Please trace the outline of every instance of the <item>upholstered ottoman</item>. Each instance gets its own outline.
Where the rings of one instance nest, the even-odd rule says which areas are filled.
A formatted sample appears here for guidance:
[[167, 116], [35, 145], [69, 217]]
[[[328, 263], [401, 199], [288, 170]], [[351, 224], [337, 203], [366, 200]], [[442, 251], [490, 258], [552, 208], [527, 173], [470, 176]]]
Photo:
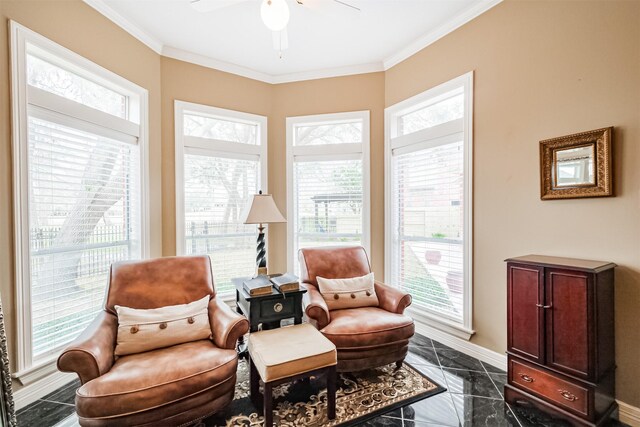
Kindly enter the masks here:
[[327, 387], [327, 414], [329, 419], [335, 419], [336, 368], [337, 360], [337, 354], [335, 345], [325, 337], [313, 326], [309, 324], [302, 324], [277, 329], [250, 333], [248, 346], [250, 358], [250, 386], [251, 398], [255, 405], [259, 407], [259, 380], [264, 381], [263, 407], [265, 422], [265, 427], [269, 427], [273, 424], [272, 401], [272, 387], [294, 380], [307, 378], [313, 375], [326, 375]]

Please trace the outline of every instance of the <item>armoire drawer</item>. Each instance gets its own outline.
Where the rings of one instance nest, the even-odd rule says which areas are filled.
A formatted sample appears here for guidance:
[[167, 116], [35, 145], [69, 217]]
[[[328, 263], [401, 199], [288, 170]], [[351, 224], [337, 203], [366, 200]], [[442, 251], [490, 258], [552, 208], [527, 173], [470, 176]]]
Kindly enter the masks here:
[[587, 416], [589, 406], [590, 390], [582, 386], [560, 378], [555, 374], [511, 358], [510, 359], [510, 383], [520, 388], [545, 399], [553, 401], [557, 405], [571, 410], [582, 415]]

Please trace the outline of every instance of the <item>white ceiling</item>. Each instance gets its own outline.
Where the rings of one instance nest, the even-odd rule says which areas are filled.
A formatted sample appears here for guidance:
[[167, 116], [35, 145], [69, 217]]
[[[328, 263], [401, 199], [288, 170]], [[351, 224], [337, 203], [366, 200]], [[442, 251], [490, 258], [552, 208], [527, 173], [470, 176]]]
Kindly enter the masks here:
[[361, 9], [357, 11], [331, 0], [304, 0], [304, 5], [297, 4], [295, 0], [287, 0], [291, 13], [288, 28], [289, 46], [281, 58], [273, 48], [272, 33], [263, 24], [260, 17], [260, 0], [237, 1], [213, 0], [231, 4], [208, 12], [197, 12], [190, 4], [189, 0], [84, 0], [89, 4], [161, 54], [273, 83], [384, 70], [392, 66], [495, 5], [502, 0], [343, 0]]

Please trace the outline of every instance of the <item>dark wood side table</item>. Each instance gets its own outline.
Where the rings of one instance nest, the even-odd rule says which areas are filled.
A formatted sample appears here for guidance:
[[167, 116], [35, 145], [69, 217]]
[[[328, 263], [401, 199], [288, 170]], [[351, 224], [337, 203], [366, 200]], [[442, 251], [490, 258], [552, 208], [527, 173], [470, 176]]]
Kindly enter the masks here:
[[[301, 286], [298, 291], [293, 291], [282, 294], [273, 288], [271, 294], [255, 296], [250, 296], [243, 288], [243, 282], [250, 278], [233, 278], [232, 281], [236, 290], [236, 311], [240, 314], [244, 315], [249, 320], [250, 326], [250, 332], [256, 332], [261, 324], [263, 330], [279, 328], [282, 320], [293, 318], [295, 324], [301, 324], [303, 316], [302, 295], [308, 291]], [[239, 357], [247, 357], [246, 345], [244, 342], [244, 337], [240, 337], [239, 342]]]

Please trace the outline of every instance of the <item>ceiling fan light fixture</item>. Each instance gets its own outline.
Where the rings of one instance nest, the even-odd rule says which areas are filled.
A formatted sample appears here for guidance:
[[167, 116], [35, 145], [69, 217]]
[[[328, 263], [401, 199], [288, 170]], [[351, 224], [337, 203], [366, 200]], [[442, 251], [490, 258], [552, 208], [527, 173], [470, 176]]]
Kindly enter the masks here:
[[266, 27], [273, 31], [280, 31], [286, 27], [289, 20], [290, 14], [286, 0], [263, 0], [261, 7], [261, 17]]

